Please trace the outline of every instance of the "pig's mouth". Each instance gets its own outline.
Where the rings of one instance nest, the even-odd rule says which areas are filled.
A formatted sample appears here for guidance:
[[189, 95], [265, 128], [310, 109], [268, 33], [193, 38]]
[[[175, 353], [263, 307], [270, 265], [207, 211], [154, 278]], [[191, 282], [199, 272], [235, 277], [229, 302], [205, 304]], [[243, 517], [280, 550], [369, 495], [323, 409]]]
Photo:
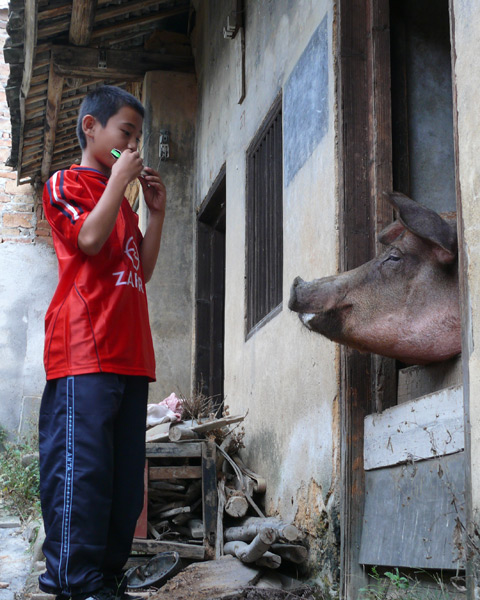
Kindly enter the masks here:
[[300, 312], [299, 317], [301, 321], [306, 328], [310, 330], [313, 330], [312, 325], [312, 321], [318, 316], [314, 313], [301, 313]]

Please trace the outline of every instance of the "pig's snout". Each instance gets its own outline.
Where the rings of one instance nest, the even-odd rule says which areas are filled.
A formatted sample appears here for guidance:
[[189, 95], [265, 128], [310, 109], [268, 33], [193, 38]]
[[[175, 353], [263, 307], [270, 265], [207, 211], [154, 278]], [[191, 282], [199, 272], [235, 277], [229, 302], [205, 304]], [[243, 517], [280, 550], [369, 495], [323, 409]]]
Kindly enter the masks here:
[[288, 305], [290, 310], [297, 312], [301, 312], [301, 308], [298, 301], [297, 294], [297, 288], [306, 282], [300, 277], [298, 275], [293, 282], [291, 287], [290, 294], [289, 304]]

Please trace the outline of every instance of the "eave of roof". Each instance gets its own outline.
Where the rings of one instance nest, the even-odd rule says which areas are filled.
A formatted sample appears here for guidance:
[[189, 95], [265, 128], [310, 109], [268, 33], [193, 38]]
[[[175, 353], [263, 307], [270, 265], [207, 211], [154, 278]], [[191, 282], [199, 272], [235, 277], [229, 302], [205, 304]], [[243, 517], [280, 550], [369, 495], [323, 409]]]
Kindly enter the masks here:
[[78, 108], [82, 100], [91, 89], [104, 84], [118, 85], [139, 96], [144, 73], [148, 70], [166, 70], [193, 71], [194, 65], [188, 36], [190, 0], [10, 0], [7, 29], [8, 39], [4, 47], [5, 60], [10, 66], [10, 75], [6, 90], [12, 124], [12, 149], [8, 165], [16, 168], [19, 181], [44, 182], [52, 172], [78, 161], [80, 154], [75, 133]]

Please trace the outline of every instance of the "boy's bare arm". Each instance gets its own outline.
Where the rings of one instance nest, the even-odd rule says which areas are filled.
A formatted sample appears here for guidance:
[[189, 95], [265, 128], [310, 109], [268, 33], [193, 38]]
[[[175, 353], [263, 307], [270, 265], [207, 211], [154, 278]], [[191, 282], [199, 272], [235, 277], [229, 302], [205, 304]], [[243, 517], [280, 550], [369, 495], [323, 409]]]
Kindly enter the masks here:
[[150, 280], [153, 273], [159, 252], [165, 215], [166, 203], [166, 190], [159, 174], [150, 167], [144, 167], [145, 176], [140, 178], [145, 200], [149, 210], [149, 216], [147, 228], [140, 250], [142, 264], [145, 282]]
[[124, 151], [118, 161], [113, 165], [110, 177], [104, 192], [95, 207], [86, 219], [78, 235], [78, 247], [86, 254], [92, 256], [98, 254], [113, 230], [118, 213], [128, 184], [140, 175], [142, 168], [142, 159], [137, 151]]

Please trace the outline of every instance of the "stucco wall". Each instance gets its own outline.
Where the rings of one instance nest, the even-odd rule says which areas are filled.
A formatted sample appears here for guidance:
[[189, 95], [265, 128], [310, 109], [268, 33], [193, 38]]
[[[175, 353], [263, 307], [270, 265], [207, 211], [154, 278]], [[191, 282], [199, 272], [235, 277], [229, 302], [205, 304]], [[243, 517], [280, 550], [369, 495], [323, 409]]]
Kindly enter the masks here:
[[[240, 105], [235, 94], [238, 71], [239, 45], [221, 35], [231, 3], [218, 1], [200, 3], [196, 22], [200, 24], [195, 43], [199, 89], [195, 184], [197, 205], [204, 199], [221, 167], [226, 162], [227, 218], [226, 241], [225, 368], [225, 401], [233, 415], [249, 410], [246, 423], [246, 463], [267, 479], [266, 510], [297, 522], [309, 531], [312, 545], [323, 552], [321, 562], [315, 551], [310, 555], [313, 566], [328, 578], [332, 576], [335, 561], [333, 544], [339, 496], [336, 480], [338, 473], [338, 440], [337, 361], [335, 345], [301, 327], [297, 316], [288, 310], [289, 289], [294, 277], [314, 278], [334, 273], [337, 268], [337, 243], [334, 74], [333, 69], [333, 20], [332, 3], [327, 1], [246, 1], [246, 97]], [[279, 92], [283, 94], [284, 180], [284, 278], [282, 311], [246, 341], [245, 334], [245, 210], [246, 151]], [[310, 95], [313, 88], [314, 94], [304, 111], [302, 95]], [[313, 47], [319, 53], [312, 62], [310, 55]]]
[[[159, 258], [151, 281], [147, 284], [150, 318], [157, 365], [157, 382], [150, 385], [149, 402], [159, 402], [173, 392], [189, 396], [192, 384], [193, 294], [193, 234], [194, 228], [193, 193], [193, 168], [194, 134], [197, 96], [195, 75], [184, 73], [152, 72], [146, 75], [144, 82], [144, 93], [145, 113], [144, 128], [146, 143], [144, 151], [145, 163], [157, 169], [162, 177], [167, 189], [167, 207]], [[159, 130], [169, 130], [170, 159], [164, 163], [159, 160]], [[140, 219], [144, 226], [147, 216], [143, 205]]]
[[[37, 222], [35, 191], [31, 185], [17, 185], [17, 173], [5, 165], [11, 150], [11, 137], [9, 113], [4, 90], [8, 80], [9, 68], [4, 62], [2, 51], [0, 57], [0, 287], [0, 427], [7, 431], [12, 440], [20, 434], [28, 436], [36, 432], [37, 416], [40, 398], [45, 382], [43, 363], [44, 315], [54, 290], [57, 278], [57, 265], [54, 253], [50, 246], [36, 243], [39, 239], [50, 239], [48, 229], [36, 230]], [[7, 1], [0, 0], [0, 43], [2, 47], [6, 37]]]
[[[457, 100], [459, 149], [458, 147], [460, 193], [461, 201], [461, 217], [463, 228], [463, 242], [462, 249], [465, 268], [462, 272], [465, 294], [463, 323], [464, 327], [464, 342], [463, 353], [467, 416], [466, 426], [467, 436], [470, 440], [469, 463], [466, 468], [471, 478], [471, 518], [476, 522], [477, 530], [480, 524], [480, 224], [480, 206], [479, 201], [480, 179], [480, 165], [478, 159], [480, 152], [480, 114], [476, 107], [478, 103], [478, 91], [480, 87], [480, 70], [471, 66], [477, 65], [480, 51], [480, 4], [475, 0], [454, 0], [452, 4], [454, 21], [455, 60], [454, 81]], [[478, 536], [475, 540], [477, 550], [472, 553], [472, 566], [477, 582], [470, 580], [472, 597], [480, 598], [480, 555], [478, 551]]]

